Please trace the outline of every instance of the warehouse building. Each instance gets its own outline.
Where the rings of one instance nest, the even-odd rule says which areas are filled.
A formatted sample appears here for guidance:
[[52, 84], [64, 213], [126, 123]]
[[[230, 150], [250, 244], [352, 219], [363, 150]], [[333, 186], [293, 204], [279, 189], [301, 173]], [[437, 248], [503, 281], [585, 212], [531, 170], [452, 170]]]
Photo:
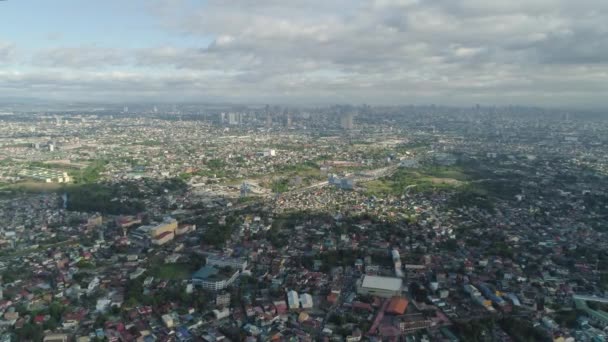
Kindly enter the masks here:
[[368, 275], [364, 275], [357, 283], [357, 292], [360, 294], [364, 294], [382, 297], [386, 298], [390, 298], [394, 296], [398, 296], [402, 293], [403, 280], [400, 278], [391, 277], [387, 277]]

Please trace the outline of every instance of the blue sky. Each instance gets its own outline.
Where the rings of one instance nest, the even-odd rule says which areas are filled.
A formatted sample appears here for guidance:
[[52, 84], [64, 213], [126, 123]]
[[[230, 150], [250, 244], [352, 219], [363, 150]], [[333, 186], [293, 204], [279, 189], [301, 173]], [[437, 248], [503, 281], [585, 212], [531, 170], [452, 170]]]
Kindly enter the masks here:
[[0, 35], [5, 38], [10, 38], [26, 48], [35, 48], [54, 47], [60, 45], [70, 46], [93, 45], [104, 47], [131, 48], [170, 44], [180, 46], [200, 45], [205, 46], [212, 40], [168, 31], [162, 28], [157, 18], [153, 15], [154, 1], [132, 0], [103, 0], [99, 1], [79, 0], [9, 0], [0, 4], [0, 14], [2, 31]]
[[297, 104], [363, 103], [376, 104], [511, 104], [561, 106], [603, 106], [608, 87], [608, 0], [369, 0], [364, 1], [344, 0], [108, 0], [104, 1], [72, 0], [9, 0], [0, 2], [0, 99], [30, 97], [63, 101], [136, 102], [219, 101]]

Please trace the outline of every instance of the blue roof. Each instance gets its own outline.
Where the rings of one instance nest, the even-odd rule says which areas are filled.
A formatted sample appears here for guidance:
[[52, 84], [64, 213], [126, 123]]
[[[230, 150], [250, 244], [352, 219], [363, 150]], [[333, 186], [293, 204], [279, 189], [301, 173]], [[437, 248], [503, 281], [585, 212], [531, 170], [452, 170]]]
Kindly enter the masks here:
[[211, 266], [203, 266], [203, 267], [193, 274], [192, 278], [201, 279], [207, 279], [212, 276], [216, 275], [219, 273], [219, 269], [215, 267]]
[[191, 335], [189, 331], [186, 327], [182, 326], [177, 329], [177, 334], [182, 338], [189, 338]]

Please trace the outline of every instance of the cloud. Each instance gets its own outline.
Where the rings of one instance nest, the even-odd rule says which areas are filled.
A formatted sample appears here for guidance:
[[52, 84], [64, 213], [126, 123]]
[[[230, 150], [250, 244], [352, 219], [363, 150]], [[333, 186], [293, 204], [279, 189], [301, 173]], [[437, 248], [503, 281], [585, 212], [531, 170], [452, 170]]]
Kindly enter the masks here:
[[[85, 41], [79, 46], [62, 46], [34, 51], [26, 60], [33, 69], [12, 79], [25, 89], [35, 90], [56, 83], [58, 96], [89, 96], [115, 94], [116, 99], [157, 97], [169, 101], [174, 97], [212, 100], [301, 102], [319, 103], [332, 102], [403, 103], [420, 101], [438, 103], [601, 104], [608, 82], [608, 2], [601, 0], [424, 0], [327, 0], [262, 1], [209, 0], [203, 5], [184, 0], [153, 1], [146, 9], [167, 35], [205, 43], [187, 46], [164, 41], [141, 48], [100, 47]], [[15, 46], [7, 48], [0, 43], [0, 62], [13, 53]], [[19, 92], [3, 79], [0, 84], [6, 91]]]
[[16, 47], [14, 43], [0, 41], [0, 64], [5, 63], [12, 61], [16, 54]]
[[41, 50], [34, 54], [32, 60], [32, 64], [36, 66], [75, 68], [101, 68], [111, 66], [123, 65], [127, 63], [128, 59], [128, 54], [123, 50], [115, 48], [109, 48], [90, 46], [82, 46], [78, 47], [61, 47]]

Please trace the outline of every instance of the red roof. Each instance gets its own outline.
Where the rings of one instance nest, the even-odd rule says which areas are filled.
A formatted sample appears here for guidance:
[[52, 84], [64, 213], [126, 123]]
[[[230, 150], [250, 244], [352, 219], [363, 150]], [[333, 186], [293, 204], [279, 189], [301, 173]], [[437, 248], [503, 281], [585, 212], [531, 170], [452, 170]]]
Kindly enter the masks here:
[[164, 232], [159, 235], [154, 238], [158, 240], [159, 240], [170, 234], [174, 234], [173, 233], [172, 231], [166, 231], [168, 232]]
[[404, 314], [406, 310], [408, 305], [408, 301], [404, 298], [400, 297], [393, 297], [390, 302], [386, 310], [387, 313], [398, 315], [402, 315]]
[[327, 301], [332, 304], [336, 302], [338, 298], [338, 295], [335, 293], [330, 293], [327, 297]]
[[372, 312], [373, 310], [372, 306], [370, 304], [357, 301], [356, 301], [351, 304], [353, 309], [366, 310]]

